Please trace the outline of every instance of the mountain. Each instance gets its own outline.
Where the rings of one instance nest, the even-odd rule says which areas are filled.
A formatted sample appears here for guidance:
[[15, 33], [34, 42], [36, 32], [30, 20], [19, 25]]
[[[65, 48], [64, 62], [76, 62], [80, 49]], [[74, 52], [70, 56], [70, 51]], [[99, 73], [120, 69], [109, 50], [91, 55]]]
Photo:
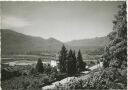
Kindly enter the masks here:
[[12, 30], [6, 29], [1, 29], [1, 51], [3, 55], [8, 54], [19, 54], [17, 53], [21, 54], [25, 52], [32, 51], [51, 51], [49, 52], [54, 51], [59, 51], [61, 48], [63, 44], [65, 44], [66, 48], [69, 49], [79, 50], [80, 48], [83, 51], [90, 49], [102, 47], [108, 42], [107, 37], [100, 37], [89, 39], [75, 40], [68, 42], [64, 43], [62, 42], [58, 40], [57, 40], [54, 38], [45, 39], [40, 37], [34, 37], [29, 35], [25, 35], [21, 33], [16, 32]]
[[105, 37], [99, 37], [88, 39], [77, 40], [73, 40], [65, 43], [68, 45], [71, 45], [75, 47], [79, 46], [80, 47], [93, 47], [100, 46], [98, 47], [103, 46], [104, 46], [108, 43], [108, 39], [106, 35]]
[[27, 35], [22, 34], [14, 31], [13, 30], [5, 29], [1, 29], [1, 50], [2, 54], [10, 54], [17, 53], [21, 53], [29, 51], [36, 51], [49, 50], [47, 51], [52, 50], [56, 50], [60, 49], [63, 43], [53, 38], [45, 39], [44, 39], [40, 37], [35, 37]]

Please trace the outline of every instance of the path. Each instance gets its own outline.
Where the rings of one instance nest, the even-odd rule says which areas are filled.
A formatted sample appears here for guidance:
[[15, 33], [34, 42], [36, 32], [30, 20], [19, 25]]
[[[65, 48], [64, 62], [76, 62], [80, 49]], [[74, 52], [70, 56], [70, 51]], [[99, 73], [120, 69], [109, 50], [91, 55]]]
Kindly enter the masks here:
[[63, 79], [60, 81], [58, 81], [51, 84], [53, 85], [50, 85], [42, 87], [42, 90], [47, 90], [51, 89], [51, 90], [55, 88], [57, 84], [58, 87], [59, 84], [63, 85], [70, 81], [71, 80], [77, 77], [68, 77], [64, 79]]
[[[97, 68], [98, 68], [103, 66], [103, 63], [101, 61], [100, 63], [89, 68], [91, 71]], [[86, 74], [90, 72], [90, 71], [82, 71], [84, 72], [81, 72]]]
[[[57, 84], [58, 87], [59, 84], [63, 85], [69, 82], [71, 82], [69, 81], [78, 77], [68, 77], [59, 81], [57, 81], [53, 83], [50, 85], [42, 87], [42, 90], [49, 90], [50, 89], [51, 90], [55, 88]], [[95, 65], [89, 68], [89, 69], [93, 70], [99, 67], [103, 67], [101, 66], [103, 65], [101, 61], [100, 64]], [[81, 72], [86, 74], [90, 72], [88, 71], [83, 71], [85, 72]]]

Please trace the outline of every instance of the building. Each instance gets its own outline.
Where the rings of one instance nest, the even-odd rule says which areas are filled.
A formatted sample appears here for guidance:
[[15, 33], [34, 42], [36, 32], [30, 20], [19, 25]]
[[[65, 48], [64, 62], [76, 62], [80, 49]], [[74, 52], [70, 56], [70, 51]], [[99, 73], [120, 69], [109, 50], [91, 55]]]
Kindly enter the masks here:
[[56, 60], [51, 60], [50, 65], [53, 67], [57, 66], [59, 62]]

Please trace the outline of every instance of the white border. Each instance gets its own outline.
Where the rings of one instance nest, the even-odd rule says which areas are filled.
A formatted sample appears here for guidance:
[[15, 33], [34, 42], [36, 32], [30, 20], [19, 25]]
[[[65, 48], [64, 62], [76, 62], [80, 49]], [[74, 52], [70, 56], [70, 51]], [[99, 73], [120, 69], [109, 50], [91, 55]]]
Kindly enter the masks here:
[[126, 0], [0, 0], [1, 1], [128, 1]]
[[[127, 0], [0, 0], [0, 1], [126, 1], [126, 3], [128, 5], [128, 1]], [[1, 32], [0, 32], [0, 67], [1, 67]], [[128, 61], [127, 61], [127, 88], [128, 88]], [[3, 90], [1, 89], [1, 80], [0, 80], [0, 90]], [[127, 55], [128, 55], [128, 46], [127, 46]], [[125, 9], [127, 10], [128, 13], [128, 8]], [[128, 36], [127, 36], [127, 41], [128, 41]], [[127, 24], [127, 28], [128, 28], [128, 24]], [[128, 14], [127, 14], [127, 17], [128, 17]], [[127, 35], [128, 35], [128, 32], [127, 32]], [[127, 57], [127, 60], [128, 60], [128, 57]], [[1, 72], [0, 72], [0, 75], [1, 75]], [[128, 21], [128, 19], [127, 20]], [[0, 68], [1, 69], [1, 68]], [[0, 78], [1, 79], [1, 78]]]

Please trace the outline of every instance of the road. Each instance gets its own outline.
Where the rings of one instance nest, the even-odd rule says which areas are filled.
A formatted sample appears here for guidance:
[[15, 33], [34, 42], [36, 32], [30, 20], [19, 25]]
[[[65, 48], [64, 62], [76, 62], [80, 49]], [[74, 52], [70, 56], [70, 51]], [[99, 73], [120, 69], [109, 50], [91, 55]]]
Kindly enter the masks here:
[[[95, 69], [103, 66], [103, 63], [101, 61], [100, 63], [89, 68], [91, 71]], [[88, 71], [84, 71], [81, 73], [85, 73], [86, 74], [90, 72]]]
[[69, 81], [73, 79], [77, 77], [68, 77], [64, 79], [63, 79], [60, 81], [58, 81], [51, 84], [53, 85], [50, 85], [42, 87], [42, 90], [49, 90], [50, 89], [51, 90], [55, 88], [57, 86], [61, 84], [62, 85], [67, 84], [65, 83], [69, 82], [71, 82]]

